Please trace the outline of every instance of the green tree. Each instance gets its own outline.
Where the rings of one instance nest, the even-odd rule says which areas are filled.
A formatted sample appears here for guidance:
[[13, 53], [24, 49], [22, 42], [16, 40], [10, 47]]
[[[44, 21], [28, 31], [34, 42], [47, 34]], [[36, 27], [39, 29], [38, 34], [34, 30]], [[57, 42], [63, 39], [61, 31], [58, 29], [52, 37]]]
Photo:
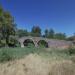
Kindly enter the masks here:
[[17, 35], [20, 37], [27, 36], [29, 35], [27, 30], [18, 29], [17, 31]]
[[0, 9], [0, 32], [3, 38], [4, 39], [5, 39], [7, 46], [9, 42], [9, 39], [10, 35], [15, 35], [15, 25], [14, 20], [10, 13], [6, 11], [5, 12], [1, 6]]
[[64, 33], [56, 33], [55, 35], [55, 39], [65, 40], [66, 38], [66, 34]]
[[33, 36], [40, 37], [41, 35], [41, 28], [38, 26], [33, 26], [31, 32], [32, 37]]
[[49, 33], [48, 29], [45, 30], [45, 35], [43, 35], [47, 38]]
[[52, 29], [49, 30], [48, 38], [49, 38], [53, 39], [54, 37], [54, 30]]
[[68, 37], [66, 40], [71, 41], [75, 41], [75, 34], [74, 32], [73, 36]]

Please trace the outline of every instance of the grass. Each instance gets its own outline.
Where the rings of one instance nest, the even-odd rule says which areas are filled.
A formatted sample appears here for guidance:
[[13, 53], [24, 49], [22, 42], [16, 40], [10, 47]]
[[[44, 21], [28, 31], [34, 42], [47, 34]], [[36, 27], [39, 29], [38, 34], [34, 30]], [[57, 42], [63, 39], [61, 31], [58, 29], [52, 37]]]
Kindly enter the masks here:
[[[43, 48], [39, 47], [40, 48], [30, 47], [21, 48], [17, 47], [19, 48], [1, 48], [0, 51], [0, 59], [1, 57], [0, 62], [2, 60], [2, 63], [0, 63], [0, 75], [75, 75], [75, 57], [74, 53], [72, 54], [69, 53], [69, 50], [53, 49], [48, 48], [47, 50], [47, 48]], [[10, 61], [10, 58], [11, 60], [15, 60], [14, 61]], [[4, 60], [5, 62], [6, 63], [3, 63]], [[5, 61], [9, 61], [10, 62], [7, 62]], [[72, 51], [73, 53], [73, 48]], [[17, 60], [18, 59], [20, 60]]]
[[59, 60], [64, 59], [71, 59], [69, 58], [73, 55], [70, 55], [68, 50], [64, 50], [52, 49], [48, 49], [48, 50], [45, 48], [40, 48], [42, 47], [37, 48], [33, 47], [27, 47], [23, 48], [18, 47], [14, 48], [1, 48], [0, 51], [0, 62], [4, 61], [2, 60], [7, 61], [5, 60], [9, 61], [8, 60], [18, 59], [22, 58], [31, 53], [33, 54], [36, 53], [42, 57], [45, 58], [54, 59], [58, 60], [61, 59]]

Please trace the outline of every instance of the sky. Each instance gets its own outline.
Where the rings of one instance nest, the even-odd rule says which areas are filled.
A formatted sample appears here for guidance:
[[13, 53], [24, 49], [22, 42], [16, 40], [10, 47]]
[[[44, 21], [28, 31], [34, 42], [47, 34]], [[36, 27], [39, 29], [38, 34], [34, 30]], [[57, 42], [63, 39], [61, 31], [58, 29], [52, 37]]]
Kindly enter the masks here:
[[23, 29], [28, 29], [26, 30], [31, 31], [31, 28], [35, 25], [41, 26], [40, 27], [42, 30], [42, 34], [46, 28], [47, 29], [53, 28], [55, 31], [56, 32], [60, 33], [59, 32], [65, 33], [69, 36], [71, 36], [74, 32], [75, 34], [75, 0], [0, 0], [0, 4], [2, 5], [5, 10], [9, 11], [12, 15], [13, 17], [14, 15], [15, 23], [16, 23], [18, 28]]

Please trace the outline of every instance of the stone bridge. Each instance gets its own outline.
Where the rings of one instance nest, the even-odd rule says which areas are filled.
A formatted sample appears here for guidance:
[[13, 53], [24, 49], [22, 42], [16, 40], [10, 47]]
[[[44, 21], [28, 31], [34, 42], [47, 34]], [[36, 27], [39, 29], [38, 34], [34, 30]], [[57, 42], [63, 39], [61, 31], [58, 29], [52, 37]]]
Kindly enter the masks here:
[[[59, 40], [55, 39], [51, 39], [40, 37], [32, 37], [30, 36], [26, 37], [22, 37], [18, 39], [19, 42], [22, 48], [23, 47], [26, 45], [24, 43], [28, 40], [32, 41], [36, 48], [37, 46], [38, 48], [40, 41], [44, 41], [46, 43], [46, 47], [51, 48], [49, 47], [58, 48], [68, 48], [71, 44], [72, 46], [72, 42], [71, 41]], [[27, 41], [27, 43], [28, 43], [28, 42]]]

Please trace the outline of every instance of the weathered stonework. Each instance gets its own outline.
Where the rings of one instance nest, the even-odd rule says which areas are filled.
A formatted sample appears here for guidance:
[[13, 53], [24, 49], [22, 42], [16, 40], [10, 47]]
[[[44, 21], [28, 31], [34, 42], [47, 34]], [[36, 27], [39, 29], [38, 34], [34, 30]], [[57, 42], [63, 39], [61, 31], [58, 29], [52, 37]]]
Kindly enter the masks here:
[[71, 44], [72, 46], [72, 42], [71, 41], [59, 40], [55, 39], [51, 39], [40, 37], [34, 37], [28, 36], [30, 37], [22, 37], [18, 39], [17, 39], [20, 43], [22, 48], [23, 46], [24, 48], [24, 41], [28, 39], [32, 40], [36, 48], [37, 46], [38, 48], [38, 42], [41, 40], [45, 40], [43, 41], [47, 42], [49, 49], [50, 47], [57, 48], [68, 48]]

